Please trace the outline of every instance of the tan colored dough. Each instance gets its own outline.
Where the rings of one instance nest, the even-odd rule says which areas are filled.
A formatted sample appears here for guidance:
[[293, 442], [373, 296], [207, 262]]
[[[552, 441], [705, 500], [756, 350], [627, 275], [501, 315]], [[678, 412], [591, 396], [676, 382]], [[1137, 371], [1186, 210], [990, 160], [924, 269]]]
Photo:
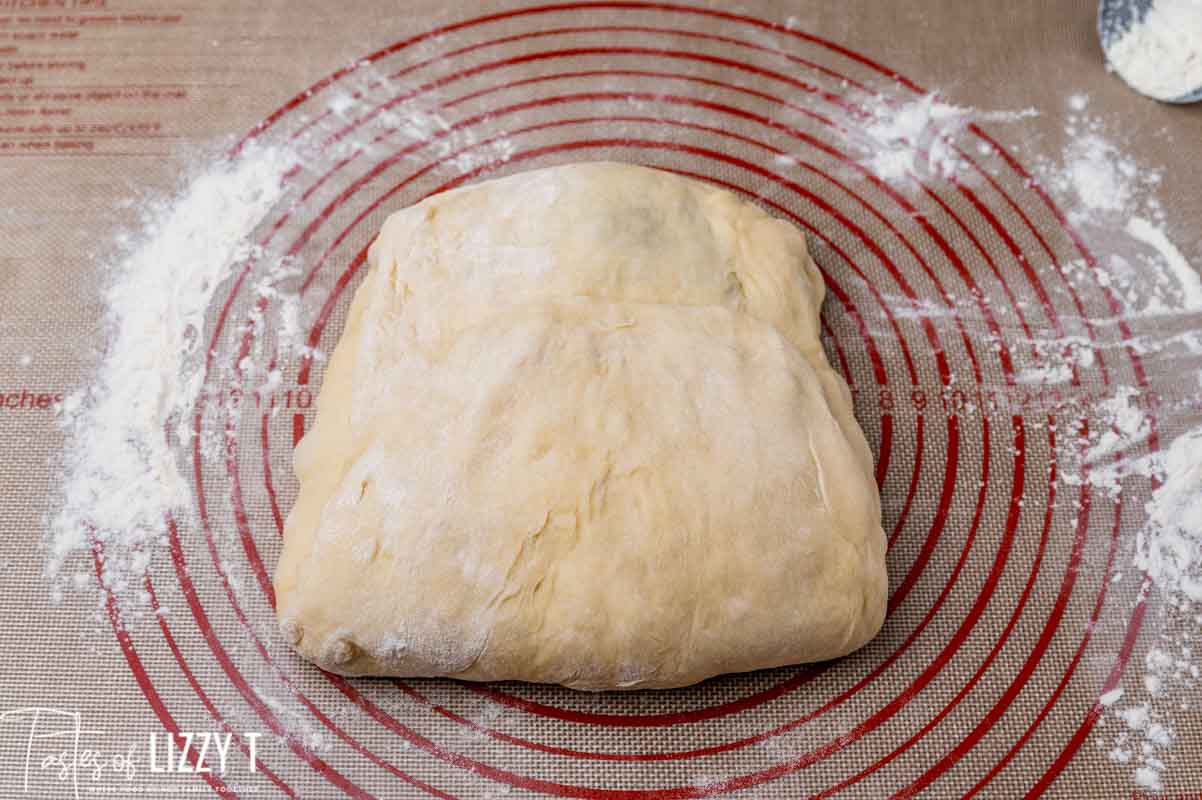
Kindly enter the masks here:
[[275, 583], [280, 623], [300, 654], [329, 670], [347, 675], [450, 676], [472, 680], [518, 679], [592, 689], [684, 686], [717, 674], [835, 658], [863, 646], [882, 625], [887, 588], [879, 504], [869, 449], [852, 415], [849, 392], [820, 350], [818, 319], [824, 288], [798, 230], [727, 192], [649, 168], [595, 162], [524, 173], [435, 196], [389, 217], [370, 252], [370, 271], [355, 296], [344, 333], [329, 361], [315, 424], [294, 453], [301, 493], [289, 516]]

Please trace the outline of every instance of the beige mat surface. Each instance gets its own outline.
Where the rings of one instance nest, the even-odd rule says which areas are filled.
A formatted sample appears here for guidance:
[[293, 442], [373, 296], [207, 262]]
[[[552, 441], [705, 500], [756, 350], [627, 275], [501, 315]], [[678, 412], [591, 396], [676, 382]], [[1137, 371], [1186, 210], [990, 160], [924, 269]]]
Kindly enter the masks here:
[[[1040, 164], [1065, 152], [1067, 99], [1078, 93], [1139, 163], [1162, 166], [1163, 223], [1187, 258], [1202, 263], [1202, 111], [1144, 102], [1104, 70], [1089, 2], [920, 0], [805, 3], [442, 3], [0, 0], [0, 714], [0, 797], [89, 796], [504, 797], [883, 797], [888, 795], [1095, 798], [1156, 794], [1133, 779], [1144, 737], [1098, 700], [1110, 688], [1139, 685], [1148, 653], [1174, 624], [1188, 640], [1200, 623], [1176, 618], [1130, 564], [1150, 485], [1136, 481], [1116, 495], [1061, 480], [1064, 420], [1120, 385], [1136, 387], [1167, 433], [1198, 425], [1197, 359], [1147, 357], [1127, 342], [1168, 323], [1118, 319], [1105, 282], [1067, 279], [1065, 266], [1106, 260], [1117, 245], [1095, 229], [1080, 231], [1058, 195], [1037, 183]], [[287, 258], [311, 344], [333, 347], [365, 247], [388, 212], [459, 181], [568, 161], [608, 158], [661, 166], [730, 185], [808, 229], [832, 291], [824, 312], [828, 349], [855, 389], [857, 411], [876, 454], [890, 544], [891, 612], [882, 634], [861, 652], [835, 663], [726, 677], [687, 690], [590, 695], [544, 686], [336, 679], [296, 659], [274, 628], [268, 580], [279, 552], [279, 522], [295, 495], [289, 448], [310, 420], [322, 362], [284, 356], [273, 401], [235, 403], [222, 380], [196, 412], [206, 426], [232, 429], [228, 448], [177, 447], [196, 507], [166, 523], [145, 583], [163, 613], [117, 626], [97, 590], [69, 591], [55, 603], [45, 576], [44, 521], [58, 491], [56, 401], [89, 384], [105, 348], [103, 265], [120, 259], [119, 231], [136, 237], [147, 200], [181, 193], [191, 175], [245, 147], [296, 148], [301, 162], [254, 237], [264, 248], [218, 290], [201, 335], [220, 363], [237, 362], [258, 279]], [[956, 106], [1040, 113], [959, 131], [975, 175], [961, 184], [928, 174], [925, 188], [896, 189], [859, 172], [845, 125], [857, 100], [880, 90], [904, 104], [935, 90]], [[1171, 728], [1171, 746], [1157, 747], [1163, 796], [1202, 797], [1202, 711], [1187, 680], [1154, 713]], [[172, 732], [233, 734], [227, 765], [203, 775], [151, 771], [151, 741], [161, 769]], [[1014, 378], [1040, 368], [1035, 340], [1087, 340], [1098, 355], [1054, 387]], [[247, 352], [263, 367], [278, 355], [281, 333], [266, 326]], [[1117, 743], [1134, 754], [1127, 764], [1111, 755]]]

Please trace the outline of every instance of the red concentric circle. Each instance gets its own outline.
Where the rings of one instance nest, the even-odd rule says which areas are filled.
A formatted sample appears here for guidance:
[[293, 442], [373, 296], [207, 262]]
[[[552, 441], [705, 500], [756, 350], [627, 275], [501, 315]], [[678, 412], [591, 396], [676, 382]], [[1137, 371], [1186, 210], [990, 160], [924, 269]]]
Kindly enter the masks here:
[[[153, 598], [179, 597], [190, 618], [159, 618], [158, 636], [140, 647], [166, 646], [195, 696], [224, 730], [247, 730], [243, 713], [280, 735], [287, 748], [269, 759], [270, 777], [284, 793], [297, 797], [309, 771], [348, 795], [368, 798], [385, 779], [437, 797], [474, 796], [473, 779], [571, 798], [710, 796], [776, 780], [826, 796], [867, 780], [884, 791], [912, 794], [939, 780], [991, 731], [1004, 731], [958, 791], [979, 791], [1005, 774], [1051, 713], [1082, 720], [1051, 764], [1031, 755], [1021, 789], [1038, 795], [1063, 770], [1096, 719], [1098, 693], [1117, 682], [1142, 618], [1138, 605], [1110, 674], [1098, 685], [1076, 671], [1090, 643], [1091, 627], [1064, 626], [1065, 619], [1095, 623], [1105, 605], [1119, 522], [1094, 512], [1088, 485], [1078, 488], [1074, 515], [1058, 510], [1056, 419], [989, 394], [1024, 391], [1014, 376], [1037, 356], [1028, 345], [1042, 329], [1061, 335], [1079, 319], [1090, 342], [1102, 342], [1084, 308], [1115, 303], [1104, 286], [1076, 286], [1058, 267], [1066, 253], [1093, 258], [1048, 196], [1005, 148], [976, 126], [970, 133], [988, 152], [959, 151], [967, 167], [954, 181], [915, 174], [907, 186], [890, 185], [867, 170], [847, 144], [864, 121], [863, 102], [905, 103], [923, 89], [848, 48], [779, 24], [713, 9], [660, 3], [598, 2], [530, 7], [459, 22], [397, 43], [330, 75], [271, 115], [234, 149], [235, 158], [251, 145], [295, 148], [305, 156], [285, 177], [286, 201], [261, 228], [263, 252], [240, 269], [213, 323], [208, 371], [212, 380], [242, 378], [244, 364], [283, 371], [288, 394], [269, 410], [211, 395], [194, 410], [197, 525], [168, 524], [174, 585], [147, 580]], [[298, 285], [312, 314], [308, 345], [328, 352], [382, 216], [427, 194], [500, 172], [601, 157], [646, 163], [740, 192], [807, 231], [831, 294], [822, 327], [835, 363], [854, 389], [859, 417], [874, 445], [889, 537], [890, 617], [880, 638], [840, 662], [729, 677], [677, 692], [583, 695], [554, 687], [466, 685], [449, 681], [346, 681], [298, 663], [274, 632], [271, 574], [290, 493], [289, 451], [312, 410], [298, 406], [319, 382], [320, 362], [279, 352], [271, 326], [243, 324], [253, 313], [272, 321], [270, 296], [254, 289], [278, 259], [292, 259], [305, 273]], [[120, 644], [150, 703], [170, 731], [177, 729], [133, 643], [113, 620]], [[1144, 382], [1138, 355], [1128, 347], [1124, 365], [1093, 360], [1094, 381], [1127, 370]], [[1080, 563], [1090, 547], [1100, 547], [1106, 565], [1096, 586], [1081, 587]], [[297, 728], [330, 733], [343, 749], [327, 759]], [[225, 438], [219, 459], [205, 449], [215, 430]], [[1024, 687], [1047, 688], [1044, 702], [1023, 701]], [[950, 719], [968, 726], [943, 745]], [[195, 664], [217, 662], [204, 681]], [[1114, 346], [1131, 337], [1120, 324]], [[288, 697], [285, 711], [267, 697]]]

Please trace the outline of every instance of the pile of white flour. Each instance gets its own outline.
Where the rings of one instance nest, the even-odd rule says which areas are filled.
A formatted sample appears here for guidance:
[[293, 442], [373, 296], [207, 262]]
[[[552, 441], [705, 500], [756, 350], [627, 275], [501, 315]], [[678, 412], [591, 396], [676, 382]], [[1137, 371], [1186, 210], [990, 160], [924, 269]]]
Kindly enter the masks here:
[[853, 147], [859, 151], [864, 166], [880, 179], [902, 187], [911, 187], [915, 180], [971, 179], [971, 173], [961, 153], [961, 145], [968, 146], [967, 128], [974, 123], [1010, 123], [1039, 115], [1035, 109], [1016, 111], [987, 111], [959, 106], [945, 101], [935, 92], [914, 99], [899, 100], [886, 95], [860, 95], [852, 99], [869, 114], [867, 122], [845, 117], [843, 126]]
[[[1120, 553], [1130, 566], [1121, 565], [1115, 580], [1149, 580], [1146, 634], [1153, 640], [1143, 659], [1129, 664], [1121, 686], [1100, 698], [1119, 730], [1109, 740], [1099, 739], [1115, 763], [1129, 767], [1135, 784], [1150, 790], [1161, 790], [1163, 771], [1177, 767], [1172, 760], [1176, 714], [1198, 714], [1197, 692], [1202, 661], [1202, 427], [1195, 411], [1169, 403], [1152, 412], [1145, 390], [1135, 384], [1118, 384], [1086, 413], [1092, 432], [1084, 439], [1065, 440], [1063, 482], [1076, 485], [1085, 480], [1113, 499], [1123, 498], [1128, 486], [1151, 486], [1142, 527]], [[1068, 144], [1059, 158], [1036, 158], [1040, 180], [1051, 188], [1085, 238], [1106, 243], [1107, 251], [1097, 253], [1101, 263], [1089, 277], [1112, 289], [1122, 307], [1120, 317], [1092, 320], [1099, 327], [1126, 321], [1138, 332], [1131, 346], [1162, 374], [1166, 367], [1185, 384], [1180, 393], [1188, 398], [1202, 389], [1202, 277], [1174, 240], [1158, 192], [1164, 170], [1141, 163], [1131, 152], [1130, 144], [1113, 136], [1104, 119], [1089, 112], [1089, 97], [1076, 94], [1068, 99], [1064, 125]], [[1154, 431], [1160, 440], [1157, 451], [1149, 447]], [[1073, 452], [1086, 453], [1074, 470]], [[1064, 270], [1070, 274], [1085, 267], [1075, 263]]]
[[[181, 456], [192, 440], [192, 420], [184, 416], [201, 393], [207, 344], [201, 340], [215, 294], [238, 266], [255, 253], [250, 235], [282, 196], [281, 177], [296, 161], [278, 149], [249, 149], [236, 163], [223, 162], [192, 179], [177, 198], [151, 203], [143, 210], [143, 231], [122, 244], [125, 254], [102, 266], [107, 344], [97, 374], [89, 388], [69, 395], [61, 406], [60, 421], [68, 436], [62, 459], [61, 501], [49, 520], [48, 572], [60, 586], [64, 564], [73, 552], [92, 549], [101, 564], [100, 579], [119, 600], [127, 616], [150, 601], [141, 583], [156, 548], [163, 542], [167, 514], [190, 515], [193, 505], [191, 483], [182, 470]], [[75, 572], [73, 582], [86, 583], [88, 572]]]

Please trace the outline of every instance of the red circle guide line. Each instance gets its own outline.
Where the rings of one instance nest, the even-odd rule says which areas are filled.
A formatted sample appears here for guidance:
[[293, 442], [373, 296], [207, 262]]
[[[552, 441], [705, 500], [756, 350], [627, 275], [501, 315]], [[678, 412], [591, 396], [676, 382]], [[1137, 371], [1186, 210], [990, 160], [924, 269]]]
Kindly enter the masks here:
[[[732, 184], [725, 184], [721, 182], [703, 175], [684, 173], [689, 176], [697, 179], [710, 180], [721, 185], [725, 185], [725, 187], [736, 191], [743, 191], [741, 187], [736, 186]], [[777, 210], [785, 214], [789, 214], [788, 210], [778, 207]], [[357, 258], [353, 263], [357, 265], [362, 263], [361, 258]], [[951, 483], [950, 480], [945, 480], [945, 486], [950, 487]], [[630, 718], [626, 717], [621, 718], [629, 724]], [[952, 463], [956, 460], [953, 458]]]
[[[873, 90], [866, 85], [821, 64], [798, 56], [790, 52], [758, 43], [705, 31], [649, 26], [625, 25], [595, 25], [552, 28], [525, 32], [471, 44], [419, 63], [424, 66], [483, 48], [540, 38], [567, 35], [595, 34], [636, 33], [686, 38], [723, 44], [781, 57], [792, 63], [835, 79], [843, 86], [849, 86], [868, 94], [874, 94]], [[388, 79], [394, 79], [409, 71], [412, 67], [408, 67], [400, 73], [392, 73]], [[369, 91], [386, 83], [386, 81], [378, 81], [368, 87]]]
[[[1000, 652], [1017, 623], [1034, 587], [1048, 539], [1052, 523], [1055, 480], [1050, 479], [1051, 494], [1045, 508], [1044, 520], [1036, 555], [1026, 583], [1018, 601], [1002, 633], [982, 663], [949, 703], [920, 729], [894, 750], [857, 774], [815, 795], [815, 798], [831, 796], [843, 789], [861, 780], [896, 758], [924, 737], [962, 701], [981, 678]], [[1017, 529], [1023, 494], [1024, 471], [1017, 470], [1006, 525], [1008, 531]], [[1012, 417], [1015, 434], [1015, 448], [1024, 451], [1024, 433], [1021, 417]], [[1055, 453], [1054, 429], [1049, 425], [1049, 451]], [[1012, 541], [1007, 539], [999, 550], [999, 559], [1006, 560], [1000, 549], [1009, 550]], [[990, 713], [995, 712], [1003, 706], [996, 705]], [[1055, 472], [1054, 458], [1051, 469]]]
[[[295, 417], [293, 418], [294, 428], [294, 436], [296, 436], [296, 429], [299, 423], [298, 420], [302, 418], [300, 417]], [[302, 375], [302, 381], [306, 377], [308, 376], [306, 375]], [[307, 229], [307, 234], [309, 233], [309, 229]], [[315, 273], [310, 273], [311, 276]], [[904, 339], [903, 341], [903, 346], [904, 344]], [[905, 243], [908, 244], [909, 247], [909, 243]], [[328, 302], [327, 305], [329, 305]]]
[[[92, 538], [92, 554], [94, 569], [99, 585], [103, 588], [105, 601], [105, 612], [121, 650], [141, 692], [159, 720], [193, 767], [196, 766], [195, 752], [190, 748], [185, 750], [179, 727], [164, 703], [139, 657], [128, 632], [121, 620], [116, 597], [104, 578], [104, 566], [103, 545], [97, 538]], [[228, 796], [229, 788], [220, 777], [210, 773], [199, 773], [219, 796]]]
[[[646, 4], [617, 4], [620, 5], [633, 5], [642, 6]], [[613, 4], [588, 4], [591, 5], [615, 5]]]
[[[234, 686], [274, 734], [284, 739], [290, 749], [323, 777], [344, 791], [348, 796], [368, 800], [372, 797], [343, 776], [288, 734], [283, 726], [233, 664], [217, 640], [216, 635], [203, 609], [188, 569], [177, 527], [173, 519], [169, 519], [167, 525], [172, 561], [182, 593], [204, 639]], [[203, 494], [198, 492], [199, 505], [204, 506]]]
[[[356, 264], [361, 263], [362, 263], [362, 259], [360, 258], [356, 258]], [[980, 511], [978, 511], [977, 515], [977, 519], [980, 519]], [[440, 187], [440, 189], [445, 189], [445, 187]], [[983, 494], [982, 496], [982, 501], [983, 499]]]
[[[761, 78], [767, 78], [784, 83], [807, 94], [815, 95], [851, 111], [838, 96], [784, 74], [736, 60], [690, 51], [643, 47], [609, 46], [605, 47], [573, 47], [550, 51], [526, 53], [471, 67], [435, 80], [390, 99], [374, 108], [331, 135], [319, 145], [322, 150], [342, 140], [350, 132], [381, 114], [418, 96], [466, 78], [482, 74], [501, 68], [554, 59], [574, 59], [584, 56], [639, 56], [689, 61], [744, 71]], [[822, 123], [833, 125], [833, 121], [809, 108], [799, 105], [798, 111]]]
[[[309, 342], [312, 346], [317, 343], [320, 334], [318, 330], [324, 323], [325, 316], [332, 307], [337, 299], [336, 296], [346, 284], [350, 274], [356, 270], [362, 265], [365, 253], [364, 251], [360, 251], [352, 261], [352, 265], [343, 275], [338, 281], [338, 285], [335, 290], [335, 294], [328, 298], [323, 309], [323, 314], [318, 316], [318, 321], [315, 325], [314, 333], [310, 335]], [[804, 221], [794, 215], [783, 207], [766, 200], [765, 202], [779, 212], [791, 217], [799, 224], [809, 229], [822, 239], [824, 235], [815, 230]], [[954, 474], [955, 466], [954, 458], [948, 466], [948, 471], [945, 475], [945, 488], [949, 490], [953, 483], [950, 476]], [[914, 580], [914, 576], [912, 574], [903, 584], [901, 597], [908, 591]], [[833, 292], [838, 293], [838, 286], [828, 274], [827, 279], [831, 284]], [[933, 547], [933, 542], [938, 537], [932, 537], [928, 539], [928, 546], [924, 549], [928, 551]], [[690, 177], [711, 180], [708, 176], [702, 176], [694, 174]], [[777, 176], [769, 176], [770, 179], [783, 182], [783, 180]], [[445, 190], [451, 186], [447, 184], [435, 191]], [[726, 187], [741, 191], [740, 187], [728, 185]], [[621, 140], [622, 145], [628, 145], [632, 143], [627, 140]], [[243, 352], [248, 352], [248, 346], [244, 344], [243, 348]], [[457, 154], [451, 154], [446, 158], [453, 158]], [[606, 144], [605, 142], [597, 143], [592, 143], [602, 145]], [[656, 146], [663, 146], [662, 143], [656, 143]], [[844, 253], [845, 260], [849, 260]], [[588, 721], [594, 721], [591, 717]], [[728, 158], [723, 155], [722, 158]], [[887, 307], [885, 312], [888, 313]], [[456, 182], [461, 179], [456, 179]], [[841, 249], [838, 252], [842, 253]]]
[[294, 111], [311, 98], [340, 80], [388, 56], [398, 53], [415, 45], [458, 31], [494, 22], [501, 22], [522, 17], [563, 11], [572, 12], [597, 9], [671, 12], [741, 23], [816, 45], [861, 64], [918, 93], [926, 93], [923, 89], [898, 73], [887, 69], [864, 56], [827, 39], [784, 25], [748, 16], [688, 5], [644, 2], [603, 2], [578, 2], [538, 5], [470, 18], [426, 31], [384, 47], [326, 76], [291, 98], [270, 114], [230, 148], [229, 155], [233, 157], [241, 153], [248, 143], [261, 136], [289, 113]]
[[[151, 604], [151, 611], [157, 616], [157, 622], [170, 651], [180, 667], [190, 687], [219, 726], [221, 732], [229, 734], [242, 753], [249, 759], [250, 749], [242, 735], [232, 728], [200, 684], [192, 671], [188, 666], [164, 615], [160, 613], [160, 605], [151, 580], [148, 575], [144, 582]], [[296, 793], [264, 763], [261, 758], [257, 758], [257, 769], [265, 774], [289, 797], [297, 797]]]
[[[801, 58], [789, 52], [761, 44], [701, 31], [647, 26], [607, 25], [563, 27], [532, 31], [476, 42], [412, 63], [382, 79], [371, 80], [364, 89], [352, 92], [349, 99], [353, 102], [363, 99], [371, 91], [428, 66], [484, 49], [539, 38], [569, 35], [596, 34], [638, 33], [688, 38], [718, 43], [774, 55], [818, 73], [840, 80], [843, 87], [849, 86], [868, 94], [874, 93], [870, 88], [851, 78], [815, 62]], [[296, 138], [331, 116], [331, 111], [327, 110], [301, 125], [292, 136]], [[818, 88], [805, 84], [803, 90], [818, 92]], [[493, 66], [511, 62], [491, 62]], [[422, 86], [414, 92], [421, 93]], [[834, 95], [824, 94], [828, 99]], [[438, 84], [425, 84], [429, 87]]]
[[[1085, 259], [1096, 282], [1097, 261], [1095, 257], [1041, 184], [1007, 151], [974, 123], [969, 129], [994, 148], [1012, 170], [1024, 179], [1072, 240], [1075, 248]], [[1140, 354], [1131, 343], [1133, 336], [1117, 298], [1109, 287], [1097, 282], [1117, 323], [1139, 387], [1143, 390], [1149, 386]], [[1041, 778], [1037, 786], [1041, 793], [1047, 789], [1079, 749], [1098, 718], [1094, 708], [1089, 711], [1057, 760]], [[1127, 641], [1134, 642], [1142, 626], [1144, 615], [1144, 605], [1141, 601], [1136, 606], [1128, 620], [1124, 645], [1115, 656], [1108, 685], [1122, 674], [1131, 654]], [[1156, 417], [1150, 418], [1152, 430], [1148, 438], [1148, 450], [1153, 453], [1159, 451], [1159, 440], [1156, 429]], [[1112, 565], [1108, 563], [1099, 597], [1104, 597], [1109, 581]], [[1065, 677], [1065, 682], [1071, 675], [1079, 659], [1074, 659]], [[974, 788], [975, 792], [997, 773], [991, 773]], [[1111, 539], [1117, 541], [1119, 531], [1117, 520]], [[1103, 687], [1098, 690], [1098, 697], [1107, 689]], [[1083, 641], [1081, 653], [1088, 638], [1088, 633]]]
[[[1021, 314], [1023, 313], [1019, 311], [1019, 314]], [[378, 140], [381, 137], [377, 137]], [[312, 274], [314, 273], [310, 273], [310, 275]], [[322, 258], [325, 259], [325, 257]]]

